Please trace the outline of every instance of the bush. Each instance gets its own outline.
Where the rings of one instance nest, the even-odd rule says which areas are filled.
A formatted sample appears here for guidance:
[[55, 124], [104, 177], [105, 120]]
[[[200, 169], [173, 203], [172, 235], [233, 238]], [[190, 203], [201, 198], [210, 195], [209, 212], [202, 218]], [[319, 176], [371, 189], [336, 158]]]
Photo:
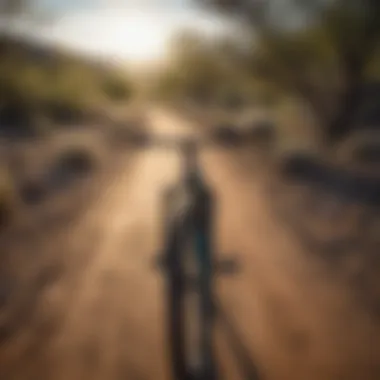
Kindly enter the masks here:
[[49, 196], [66, 189], [76, 181], [90, 174], [93, 170], [95, 166], [95, 158], [89, 151], [79, 148], [72, 148], [65, 151], [58, 156], [42, 175], [35, 178], [24, 181], [20, 187], [20, 195], [22, 200], [25, 204], [30, 206], [37, 205], [45, 201]]
[[59, 124], [70, 124], [82, 121], [85, 113], [81, 106], [68, 102], [64, 100], [57, 100], [51, 99], [44, 104], [44, 114], [53, 122]]
[[11, 101], [4, 104], [3, 105], [0, 111], [0, 132], [3, 136], [12, 137], [28, 137], [33, 135], [32, 120], [32, 112], [29, 106], [21, 100], [16, 102]]
[[93, 171], [95, 166], [95, 159], [90, 152], [82, 148], [71, 148], [64, 152], [58, 157], [50, 168], [46, 176], [45, 182], [49, 190], [53, 190], [61, 189], [71, 184], [75, 180], [85, 177]]
[[234, 125], [227, 123], [223, 124], [221, 124], [217, 126], [216, 127], [212, 134], [213, 138], [219, 143], [228, 146], [233, 146], [238, 145], [241, 141], [242, 143], [242, 137], [240, 133]]
[[[91, 110], [97, 109], [100, 103], [109, 106], [108, 102], [128, 101], [133, 94], [133, 87], [123, 76], [114, 69], [90, 64], [75, 55], [60, 54], [47, 49], [42, 52], [40, 48], [28, 43], [19, 43], [3, 36], [0, 40], [2, 51], [0, 63], [0, 122], [2, 132], [14, 137], [22, 135], [39, 135], [41, 119], [45, 118], [49, 127], [53, 124], [73, 124], [88, 121]], [[108, 101], [104, 102], [106, 96]], [[46, 130], [45, 126], [42, 130]]]
[[341, 143], [337, 152], [337, 157], [342, 161], [349, 165], [354, 164], [354, 165], [358, 164], [364, 168], [378, 165], [380, 162], [380, 134], [372, 131], [364, 129], [352, 133]]
[[293, 151], [295, 152], [290, 152], [286, 155], [282, 157], [280, 170], [282, 174], [287, 179], [298, 181], [311, 181], [320, 177], [324, 167], [322, 165], [315, 156], [302, 151]]
[[367, 164], [380, 164], [380, 145], [378, 144], [371, 144], [373, 145], [367, 144], [369, 145], [359, 147], [354, 150], [353, 155], [354, 160], [360, 163]]
[[102, 83], [101, 88], [102, 92], [106, 95], [106, 97], [112, 101], [128, 101], [131, 97], [133, 92], [131, 86], [121, 80], [113, 78], [108, 78]]

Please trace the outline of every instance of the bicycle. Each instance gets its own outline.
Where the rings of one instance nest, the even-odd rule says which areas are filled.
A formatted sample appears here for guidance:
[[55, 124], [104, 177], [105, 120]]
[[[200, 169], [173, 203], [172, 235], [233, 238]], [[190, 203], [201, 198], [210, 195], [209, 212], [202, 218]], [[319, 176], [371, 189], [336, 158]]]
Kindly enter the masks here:
[[159, 146], [179, 149], [183, 159], [183, 175], [179, 182], [165, 192], [164, 213], [164, 249], [154, 264], [166, 274], [167, 306], [168, 313], [167, 327], [172, 365], [173, 380], [219, 380], [219, 376], [216, 365], [213, 344], [213, 331], [216, 314], [213, 287], [214, 274], [232, 274], [237, 272], [238, 266], [234, 259], [216, 260], [212, 241], [212, 219], [214, 207], [213, 197], [201, 173], [197, 160], [198, 150], [211, 145], [238, 146], [244, 141], [209, 138], [201, 140], [190, 139], [160, 138], [155, 137], [139, 141], [144, 147]]
[[145, 145], [149, 147], [153, 145], [173, 148], [179, 148], [184, 160], [183, 165], [183, 175], [178, 184], [166, 191], [164, 204], [165, 236], [163, 253], [155, 263], [166, 274], [167, 307], [169, 311], [167, 328], [169, 337], [171, 358], [173, 363], [173, 376], [175, 380], [218, 380], [212, 344], [212, 334], [215, 317], [212, 292], [213, 284], [213, 275], [216, 271], [221, 272], [231, 272], [235, 269], [233, 260], [226, 260], [217, 264], [213, 255], [212, 238], [212, 230], [213, 198], [211, 193], [202, 177], [197, 161], [198, 150], [206, 145], [214, 144], [209, 140], [203, 140], [167, 138], [154, 138], [146, 140]]

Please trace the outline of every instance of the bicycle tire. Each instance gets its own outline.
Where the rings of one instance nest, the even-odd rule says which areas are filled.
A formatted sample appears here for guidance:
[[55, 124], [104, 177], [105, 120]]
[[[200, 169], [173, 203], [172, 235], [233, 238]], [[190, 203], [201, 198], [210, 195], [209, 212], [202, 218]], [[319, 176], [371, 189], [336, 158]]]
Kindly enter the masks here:
[[[216, 373], [212, 345], [214, 318], [212, 294], [212, 249], [210, 239], [211, 233], [210, 229], [212, 211], [211, 196], [205, 189], [198, 185], [190, 189], [184, 182], [166, 192], [165, 201], [166, 229], [167, 289], [168, 298], [167, 298], [169, 314], [167, 318], [170, 350], [170, 354], [173, 365], [173, 375], [175, 380], [216, 380]], [[196, 292], [189, 285], [189, 272], [191, 268], [186, 258], [195, 259], [195, 278], [193, 278]], [[187, 334], [193, 327], [195, 331], [194, 336], [189, 337]], [[191, 347], [190, 338], [195, 339], [194, 347]], [[180, 208], [177, 204], [185, 199]]]

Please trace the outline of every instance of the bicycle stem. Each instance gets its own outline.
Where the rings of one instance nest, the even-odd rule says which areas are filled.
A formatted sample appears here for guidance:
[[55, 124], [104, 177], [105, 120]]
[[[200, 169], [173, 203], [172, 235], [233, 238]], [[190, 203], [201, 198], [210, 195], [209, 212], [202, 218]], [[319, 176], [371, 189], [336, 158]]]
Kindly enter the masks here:
[[182, 162], [183, 173], [186, 181], [192, 181], [198, 173], [198, 166], [197, 159], [198, 147], [196, 142], [192, 140], [188, 140], [181, 143]]

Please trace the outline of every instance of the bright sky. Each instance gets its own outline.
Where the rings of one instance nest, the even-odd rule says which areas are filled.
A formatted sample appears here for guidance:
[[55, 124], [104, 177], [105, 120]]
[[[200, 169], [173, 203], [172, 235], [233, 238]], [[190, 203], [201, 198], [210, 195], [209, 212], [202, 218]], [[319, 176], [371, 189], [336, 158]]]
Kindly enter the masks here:
[[71, 48], [99, 57], [107, 57], [114, 60], [137, 62], [157, 61], [164, 57], [168, 42], [181, 28], [194, 28], [209, 34], [218, 33], [226, 29], [226, 22], [214, 15], [206, 14], [195, 7], [191, 0], [69, 0], [39, 0], [39, 5], [41, 9], [55, 14], [54, 22], [45, 25], [31, 26], [24, 22], [19, 25], [18, 29], [30, 37]]

